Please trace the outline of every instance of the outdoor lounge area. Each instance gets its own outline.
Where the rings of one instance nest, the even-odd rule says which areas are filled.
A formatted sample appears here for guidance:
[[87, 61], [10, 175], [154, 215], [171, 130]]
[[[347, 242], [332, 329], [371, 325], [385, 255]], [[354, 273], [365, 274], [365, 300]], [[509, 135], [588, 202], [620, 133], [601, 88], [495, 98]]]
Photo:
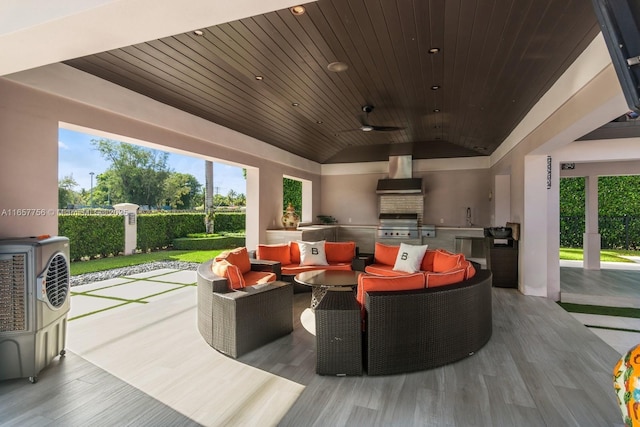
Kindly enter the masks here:
[[[202, 338], [196, 330], [196, 272], [157, 271], [80, 287], [73, 296], [67, 355], [42, 371], [37, 385], [22, 379], [0, 381], [0, 407], [3, 425], [49, 424], [60, 425], [239, 425], [326, 426], [359, 425], [554, 426], [559, 425], [602, 426], [622, 426], [611, 383], [611, 366], [621, 355], [549, 299], [525, 296], [512, 289], [493, 288], [493, 338], [473, 356], [447, 366], [414, 373], [375, 377], [340, 377], [316, 375], [315, 338], [301, 322], [301, 314], [309, 305], [308, 293], [294, 295], [294, 332], [235, 360], [215, 351]], [[109, 304], [115, 307], [93, 315], [79, 317]]]
[[[558, 302], [640, 307], [639, 270], [611, 272], [600, 257], [607, 235], [599, 225], [606, 198], [598, 194], [603, 177], [640, 174], [640, 7], [637, 0], [566, 1], [422, 0], [311, 0], [303, 5], [290, 0], [206, 0], [143, 2], [136, 0], [53, 0], [44, 8], [29, 0], [8, 3], [0, 36], [0, 240], [64, 235], [60, 226], [61, 132], [70, 131], [196, 158], [208, 172], [195, 222], [210, 231], [215, 187], [211, 173], [213, 162], [244, 170], [244, 248], [289, 244], [280, 273], [222, 263], [205, 267], [220, 276], [240, 271], [232, 287], [255, 282], [257, 291], [217, 290], [218, 278], [207, 278], [202, 287], [197, 271], [170, 268], [125, 275], [72, 288], [70, 302], [45, 300], [49, 278], [42, 274], [52, 246], [39, 252], [37, 267], [21, 264], [3, 253], [0, 260], [25, 277], [0, 276], [0, 355], [16, 355], [9, 371], [29, 356], [12, 336], [25, 330], [49, 343], [49, 329], [66, 338], [66, 357], [57, 357], [36, 376], [0, 380], [0, 425], [118, 426], [122, 425], [285, 426], [624, 426], [612, 379], [614, 366], [625, 350], [640, 342], [638, 319], [567, 312]], [[349, 244], [349, 257], [326, 260], [335, 270], [348, 272], [336, 287], [358, 288], [358, 271], [385, 272], [411, 289], [354, 293], [328, 290], [297, 272], [307, 269], [289, 242], [318, 243]], [[458, 257], [449, 268], [419, 268], [398, 280], [395, 262], [376, 262], [375, 247], [405, 243]], [[561, 181], [579, 178], [575, 235], [584, 261], [572, 266], [561, 263]], [[113, 209], [114, 230], [124, 223], [124, 246], [99, 257], [146, 251], [129, 231], [144, 227], [132, 211]], [[296, 221], [283, 221], [287, 181], [296, 181]], [[339, 354], [323, 351], [343, 338], [332, 329], [337, 323], [350, 325], [349, 351]], [[99, 190], [109, 204], [141, 206], [108, 186]], [[90, 183], [88, 207], [93, 208], [95, 164], [87, 160], [78, 170]], [[57, 314], [70, 308], [68, 321], [59, 315], [53, 328], [35, 331], [49, 315]], [[602, 22], [625, 17], [624, 38]], [[106, 230], [95, 226], [83, 232], [95, 242], [105, 238]], [[195, 189], [181, 179], [175, 181], [176, 193]], [[415, 331], [423, 339], [413, 348], [404, 346]], [[52, 288], [63, 288], [67, 277], [60, 273]], [[35, 359], [60, 354], [49, 346]], [[68, 259], [57, 255], [55, 268], [66, 268]], [[95, 257], [90, 243], [78, 259]], [[507, 234], [488, 238], [487, 232], [500, 229]], [[159, 208], [167, 199], [144, 202]], [[148, 250], [172, 247], [166, 242]]]

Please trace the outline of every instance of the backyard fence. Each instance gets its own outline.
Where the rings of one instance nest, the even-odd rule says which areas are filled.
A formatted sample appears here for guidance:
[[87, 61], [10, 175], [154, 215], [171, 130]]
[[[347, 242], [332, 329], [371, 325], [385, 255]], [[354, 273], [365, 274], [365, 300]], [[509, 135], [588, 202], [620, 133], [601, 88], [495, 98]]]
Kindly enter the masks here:
[[[599, 217], [599, 221], [598, 228], [601, 235], [601, 248], [606, 249], [617, 249], [636, 250], [640, 249], [640, 216], [628, 215], [620, 216], [603, 216]], [[583, 234], [585, 231], [585, 220], [584, 216], [560, 216], [560, 243], [561, 247], [572, 247], [577, 248], [583, 246]]]

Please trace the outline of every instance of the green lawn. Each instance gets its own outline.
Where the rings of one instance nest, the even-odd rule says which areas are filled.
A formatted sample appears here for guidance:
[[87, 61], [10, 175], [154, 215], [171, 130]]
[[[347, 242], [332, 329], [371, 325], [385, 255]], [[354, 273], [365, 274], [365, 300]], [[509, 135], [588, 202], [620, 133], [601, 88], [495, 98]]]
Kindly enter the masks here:
[[[640, 251], [614, 250], [601, 250], [601, 255], [600, 260], [604, 262], [634, 262], [622, 257], [623, 256], [640, 256]], [[583, 249], [573, 248], [560, 248], [560, 260], [583, 260]]]
[[121, 256], [84, 261], [71, 262], [70, 269], [72, 275], [76, 275], [101, 271], [117, 268], [137, 265], [157, 261], [180, 261], [202, 263], [220, 254], [223, 250], [180, 251], [179, 251], [168, 251], [162, 251], [125, 256]]

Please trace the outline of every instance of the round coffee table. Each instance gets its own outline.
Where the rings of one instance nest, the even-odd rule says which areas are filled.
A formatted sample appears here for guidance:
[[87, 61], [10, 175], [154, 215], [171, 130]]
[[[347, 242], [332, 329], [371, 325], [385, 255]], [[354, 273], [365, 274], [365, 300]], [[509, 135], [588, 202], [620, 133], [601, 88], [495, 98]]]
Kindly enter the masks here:
[[344, 288], [344, 290], [352, 290], [357, 287], [358, 277], [362, 272], [357, 271], [335, 270], [314, 270], [297, 274], [294, 279], [297, 283], [312, 287], [311, 309], [315, 309], [327, 292], [329, 288]]

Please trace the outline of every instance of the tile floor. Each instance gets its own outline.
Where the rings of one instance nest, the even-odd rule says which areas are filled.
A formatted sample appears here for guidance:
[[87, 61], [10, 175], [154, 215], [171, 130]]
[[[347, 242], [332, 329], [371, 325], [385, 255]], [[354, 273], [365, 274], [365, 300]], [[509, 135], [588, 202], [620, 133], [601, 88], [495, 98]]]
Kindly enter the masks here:
[[189, 286], [196, 286], [196, 272], [187, 270], [160, 269], [149, 272], [141, 273], [79, 286], [71, 287], [71, 306], [68, 318], [71, 321], [90, 315], [99, 315], [113, 312], [113, 310], [149, 303], [156, 299], [163, 298], [174, 292]]

